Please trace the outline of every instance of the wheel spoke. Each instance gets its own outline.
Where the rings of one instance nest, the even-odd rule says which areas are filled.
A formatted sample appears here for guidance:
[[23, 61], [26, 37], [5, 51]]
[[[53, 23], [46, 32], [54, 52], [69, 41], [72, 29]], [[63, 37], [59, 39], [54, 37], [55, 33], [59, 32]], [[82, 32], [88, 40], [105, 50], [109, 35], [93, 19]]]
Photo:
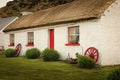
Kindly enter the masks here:
[[15, 49], [16, 51], [16, 56], [18, 56], [21, 50], [21, 44], [18, 44]]
[[85, 53], [85, 55], [87, 55], [91, 57], [96, 63], [98, 59], [98, 50], [96, 48], [92, 47], [91, 47], [87, 49]]
[[94, 55], [97, 51], [98, 50], [94, 50]]
[[94, 52], [92, 51], [94, 50], [90, 49], [90, 53]]

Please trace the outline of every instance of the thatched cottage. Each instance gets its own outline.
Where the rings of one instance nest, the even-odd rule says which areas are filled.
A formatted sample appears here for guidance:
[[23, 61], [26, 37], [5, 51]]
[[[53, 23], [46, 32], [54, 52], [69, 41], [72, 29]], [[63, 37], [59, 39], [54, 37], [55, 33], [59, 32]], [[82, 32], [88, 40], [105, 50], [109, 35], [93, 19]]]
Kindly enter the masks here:
[[[25, 51], [29, 48], [36, 47], [40, 49], [41, 50], [43, 50], [48, 47], [52, 49], [54, 49], [58, 51], [63, 59], [69, 58], [68, 57], [68, 53], [70, 57], [75, 58], [75, 55], [77, 52], [84, 55], [85, 51], [90, 47], [95, 47], [98, 51], [99, 55], [97, 63], [101, 65], [119, 65], [120, 63], [120, 16], [120, 0], [76, 0], [76, 1], [69, 3], [61, 5], [44, 10], [42, 10], [33, 14], [21, 16], [21, 17], [4, 29], [6, 42], [4, 45], [6, 49], [9, 48], [15, 48], [15, 46], [19, 43], [22, 45], [22, 49], [20, 55], [24, 55]], [[91, 56], [96, 56], [96, 54], [95, 54]]]

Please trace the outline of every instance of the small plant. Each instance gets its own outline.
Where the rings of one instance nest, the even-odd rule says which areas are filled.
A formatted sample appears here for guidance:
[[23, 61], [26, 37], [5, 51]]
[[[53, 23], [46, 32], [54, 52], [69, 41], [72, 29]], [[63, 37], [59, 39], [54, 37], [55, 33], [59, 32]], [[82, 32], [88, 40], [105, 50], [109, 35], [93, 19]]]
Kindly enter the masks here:
[[42, 57], [44, 61], [57, 61], [60, 57], [59, 53], [55, 50], [50, 49], [46, 48], [42, 53]]
[[26, 57], [30, 59], [34, 59], [39, 58], [39, 57], [41, 53], [37, 48], [31, 48], [33, 49], [28, 49], [26, 52]]
[[85, 68], [90, 69], [95, 67], [95, 63], [90, 57], [86, 56], [78, 55], [78, 66], [82, 68]]
[[108, 76], [107, 80], [120, 80], [120, 69], [115, 69], [117, 70], [112, 71]]
[[16, 53], [15, 49], [14, 49], [8, 48], [10, 49], [5, 50], [5, 56], [8, 57], [15, 57]]
[[5, 51], [0, 51], [0, 55], [5, 54]]
[[75, 54], [77, 58], [79, 57], [79, 53], [78, 52]]
[[76, 58], [70, 58], [69, 52], [68, 54], [69, 58], [67, 60], [68, 63], [73, 64], [77, 64], [77, 60], [79, 53], [74, 54], [76, 55]]

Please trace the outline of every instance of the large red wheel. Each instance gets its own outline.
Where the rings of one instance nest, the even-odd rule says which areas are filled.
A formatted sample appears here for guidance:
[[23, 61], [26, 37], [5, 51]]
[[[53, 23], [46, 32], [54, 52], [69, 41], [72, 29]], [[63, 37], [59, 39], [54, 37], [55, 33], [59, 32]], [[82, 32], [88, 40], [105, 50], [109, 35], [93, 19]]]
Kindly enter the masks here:
[[94, 47], [90, 47], [85, 51], [84, 55], [91, 57], [96, 63], [98, 60], [99, 55], [98, 50]]
[[20, 43], [16, 46], [15, 51], [16, 49], [16, 56], [18, 56], [20, 54], [21, 48], [22, 47]]

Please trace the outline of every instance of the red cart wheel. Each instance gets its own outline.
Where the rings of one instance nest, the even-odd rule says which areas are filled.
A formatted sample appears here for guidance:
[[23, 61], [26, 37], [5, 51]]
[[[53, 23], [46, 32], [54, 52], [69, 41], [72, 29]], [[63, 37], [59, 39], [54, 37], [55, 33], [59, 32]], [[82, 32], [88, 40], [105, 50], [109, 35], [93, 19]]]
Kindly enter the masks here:
[[91, 47], [89, 48], [85, 51], [84, 55], [89, 56], [96, 62], [98, 61], [99, 54], [97, 49], [95, 47]]
[[20, 43], [16, 46], [15, 51], [16, 49], [16, 55], [17, 57], [20, 53], [21, 49], [21, 44]]

